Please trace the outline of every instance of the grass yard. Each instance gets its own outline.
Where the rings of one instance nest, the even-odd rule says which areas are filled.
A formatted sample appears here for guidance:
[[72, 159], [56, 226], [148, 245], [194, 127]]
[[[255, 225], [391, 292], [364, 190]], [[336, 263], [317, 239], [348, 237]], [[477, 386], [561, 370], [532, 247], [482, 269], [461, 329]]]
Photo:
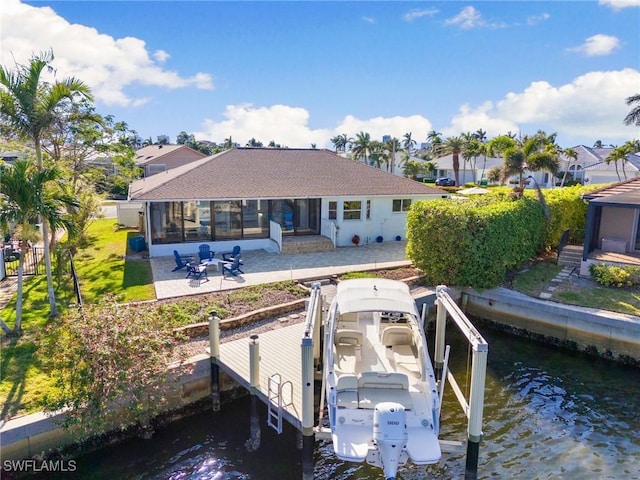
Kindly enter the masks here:
[[[29, 413], [39, 410], [42, 399], [53, 386], [49, 377], [43, 369], [43, 362], [38, 356], [38, 347], [44, 327], [50, 322], [46, 280], [46, 275], [24, 277], [22, 326], [24, 333], [16, 342], [3, 337], [0, 355], [0, 402], [1, 408], [0, 415], [2, 419], [21, 413]], [[105, 292], [118, 293], [122, 301], [155, 299], [155, 291], [152, 283], [150, 263], [146, 260], [125, 260], [128, 246], [128, 237], [136, 233], [126, 230], [117, 230], [114, 219], [97, 219], [90, 225], [88, 232], [88, 244], [74, 258], [84, 302], [97, 302]], [[61, 313], [76, 301], [71, 280], [69, 275], [59, 277], [53, 276], [58, 307]], [[0, 313], [3, 320], [12, 327], [15, 321], [15, 297]]]
[[[603, 286], [589, 279], [572, 276], [570, 278], [560, 282], [552, 293], [551, 301], [571, 305], [602, 309], [636, 316], [640, 316], [640, 290], [636, 290]], [[562, 270], [561, 266], [556, 265], [555, 258], [545, 260], [517, 273], [513, 279], [510, 288], [533, 297], [539, 297], [540, 292], [545, 291], [551, 280]]]

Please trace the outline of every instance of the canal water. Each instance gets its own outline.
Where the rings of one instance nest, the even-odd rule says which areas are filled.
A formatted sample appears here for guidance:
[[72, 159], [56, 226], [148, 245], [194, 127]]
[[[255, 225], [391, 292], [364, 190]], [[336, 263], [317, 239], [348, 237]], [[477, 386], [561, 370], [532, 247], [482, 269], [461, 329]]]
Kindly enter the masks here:
[[[484, 438], [480, 446], [479, 479], [640, 479], [640, 370], [522, 339], [491, 330], [481, 329], [489, 344], [483, 429]], [[116, 479], [212, 479], [300, 480], [303, 476], [303, 468], [295, 430], [286, 424], [283, 434], [279, 435], [266, 425], [266, 408], [260, 403], [260, 446], [256, 451], [251, 448], [250, 400], [246, 397], [223, 407], [219, 413], [201, 413], [171, 424], [159, 430], [151, 440], [133, 439], [76, 459], [76, 471], [57, 478]], [[381, 471], [366, 465], [341, 462], [333, 457], [330, 443], [318, 441], [316, 445], [313, 472], [313, 479], [382, 479]], [[464, 478], [465, 456], [461, 454], [445, 454], [439, 465], [420, 467], [408, 464], [399, 470], [399, 480]], [[451, 389], [447, 388], [442, 414], [442, 437], [448, 439], [465, 439], [466, 423]], [[447, 332], [447, 343], [453, 345], [450, 366], [463, 390], [468, 383], [465, 379], [470, 358], [465, 341]], [[47, 479], [57, 477], [48, 473]]]

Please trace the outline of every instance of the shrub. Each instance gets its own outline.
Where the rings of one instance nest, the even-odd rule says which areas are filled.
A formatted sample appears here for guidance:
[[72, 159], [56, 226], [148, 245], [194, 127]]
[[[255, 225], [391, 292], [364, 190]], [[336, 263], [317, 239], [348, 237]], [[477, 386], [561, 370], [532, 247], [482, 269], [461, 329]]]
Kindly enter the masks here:
[[592, 277], [595, 281], [605, 286], [616, 287], [640, 287], [640, 267], [628, 266], [619, 266], [603, 264], [591, 264], [589, 270]]
[[486, 197], [459, 202], [443, 200], [419, 202], [413, 205], [408, 215], [407, 255], [424, 273], [426, 282], [433, 285], [444, 284], [484, 288], [496, 286], [504, 280], [507, 270], [519, 266], [542, 249], [546, 228], [542, 207], [537, 201], [527, 198], [516, 201], [503, 201], [498, 198]]

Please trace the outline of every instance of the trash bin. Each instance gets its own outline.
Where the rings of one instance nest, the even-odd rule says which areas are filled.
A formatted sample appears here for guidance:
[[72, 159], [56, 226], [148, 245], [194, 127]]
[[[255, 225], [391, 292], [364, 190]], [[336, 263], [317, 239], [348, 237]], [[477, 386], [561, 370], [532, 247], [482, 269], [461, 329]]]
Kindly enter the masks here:
[[486, 179], [483, 179], [482, 181], [481, 179], [480, 186], [486, 186], [488, 185], [488, 181]]
[[145, 240], [143, 236], [134, 236], [136, 237], [131, 237], [129, 240], [129, 248], [135, 252], [140, 252], [144, 250], [145, 248]]

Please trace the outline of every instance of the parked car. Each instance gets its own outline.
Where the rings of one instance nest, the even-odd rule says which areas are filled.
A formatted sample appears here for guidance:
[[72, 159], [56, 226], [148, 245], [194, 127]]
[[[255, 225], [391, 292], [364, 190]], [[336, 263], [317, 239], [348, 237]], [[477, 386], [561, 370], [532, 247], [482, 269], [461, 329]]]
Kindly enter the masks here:
[[438, 186], [455, 186], [455, 180], [447, 177], [441, 177], [436, 179], [435, 185]]

